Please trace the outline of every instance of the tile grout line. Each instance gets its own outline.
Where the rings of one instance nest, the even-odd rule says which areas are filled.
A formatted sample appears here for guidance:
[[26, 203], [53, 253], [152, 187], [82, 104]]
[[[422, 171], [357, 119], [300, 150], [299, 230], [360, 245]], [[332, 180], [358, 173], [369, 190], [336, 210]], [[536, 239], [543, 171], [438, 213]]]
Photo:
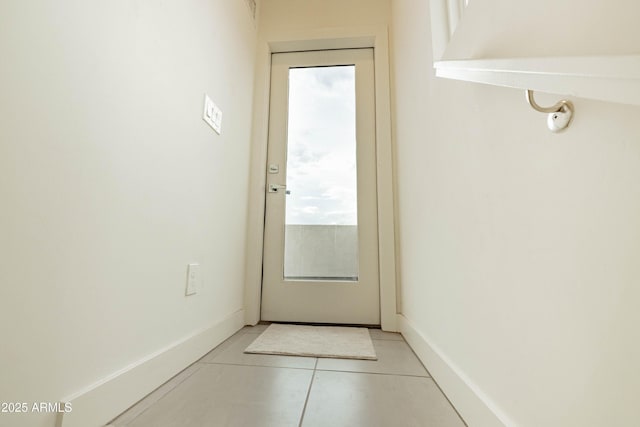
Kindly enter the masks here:
[[335, 369], [317, 369], [317, 360], [315, 365], [313, 368], [309, 368], [286, 366], [277, 366], [254, 364], [231, 363], [227, 362], [198, 362], [202, 365], [215, 365], [238, 366], [246, 366], [266, 368], [282, 369], [311, 370], [315, 372], [338, 372], [360, 374], [381, 375], [396, 376], [420, 378], [432, 378], [428, 372], [428, 370], [426, 375], [407, 374], [400, 373], [380, 372], [358, 371]]
[[315, 370], [315, 368], [294, 367], [290, 366], [275, 366], [271, 365], [249, 364], [240, 363], [220, 362], [200, 362], [200, 364], [205, 365], [218, 365], [235, 366], [258, 367], [265, 368], [286, 369], [309, 370]]
[[316, 361], [314, 367], [312, 376], [308, 390], [307, 396], [306, 396], [304, 404], [303, 409], [298, 427], [302, 427], [302, 425], [304, 418], [308, 402], [310, 395], [311, 389], [315, 378], [317, 363], [318, 365], [318, 358], [316, 358]]
[[428, 378], [430, 378], [452, 408], [464, 425], [468, 427], [468, 425], [458, 410], [453, 404], [449, 398], [442, 389], [436, 380], [431, 374], [420, 358], [418, 357], [414, 350], [406, 341], [403, 336], [403, 341], [407, 344], [409, 348], [428, 374]]
[[431, 375], [420, 375], [406, 374], [398, 373], [378, 372], [356, 371], [345, 370], [333, 369], [317, 369], [317, 371], [322, 372], [336, 372], [356, 374], [380, 375], [391, 376], [409, 377], [416, 378], [421, 378], [432, 379]]

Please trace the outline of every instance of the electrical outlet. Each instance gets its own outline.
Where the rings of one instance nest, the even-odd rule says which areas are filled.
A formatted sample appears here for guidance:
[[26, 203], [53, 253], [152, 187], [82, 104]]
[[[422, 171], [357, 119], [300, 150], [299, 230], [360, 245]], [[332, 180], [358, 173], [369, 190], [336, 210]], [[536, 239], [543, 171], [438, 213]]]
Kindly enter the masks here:
[[188, 264], [187, 279], [186, 289], [185, 294], [187, 296], [191, 295], [196, 294], [198, 289], [201, 278], [200, 269], [200, 265], [196, 263], [192, 264]]

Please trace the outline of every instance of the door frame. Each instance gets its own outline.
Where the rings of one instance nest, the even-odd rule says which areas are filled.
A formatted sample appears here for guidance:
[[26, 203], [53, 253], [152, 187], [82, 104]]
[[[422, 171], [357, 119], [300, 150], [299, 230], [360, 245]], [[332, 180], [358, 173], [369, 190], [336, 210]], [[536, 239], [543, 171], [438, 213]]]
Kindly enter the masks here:
[[257, 44], [256, 73], [254, 88], [254, 103], [251, 150], [246, 250], [244, 306], [246, 324], [253, 325], [260, 320], [265, 202], [271, 66], [271, 53], [354, 48], [374, 48], [375, 97], [377, 198], [379, 274], [380, 284], [380, 316], [382, 330], [397, 331], [396, 250], [395, 231], [393, 155], [391, 127], [390, 89], [388, 41], [388, 29], [385, 25], [372, 27], [334, 28], [315, 30], [281, 30], [260, 36]]

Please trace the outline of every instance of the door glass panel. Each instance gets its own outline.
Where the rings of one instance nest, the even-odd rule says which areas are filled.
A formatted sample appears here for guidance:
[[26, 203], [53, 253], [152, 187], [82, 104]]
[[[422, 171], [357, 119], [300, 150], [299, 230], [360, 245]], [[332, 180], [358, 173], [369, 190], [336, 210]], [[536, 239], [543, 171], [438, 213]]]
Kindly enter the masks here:
[[355, 66], [345, 66], [294, 68], [289, 70], [287, 165], [287, 183], [285, 235], [284, 278], [290, 280], [321, 280], [358, 281], [357, 175], [356, 156]]

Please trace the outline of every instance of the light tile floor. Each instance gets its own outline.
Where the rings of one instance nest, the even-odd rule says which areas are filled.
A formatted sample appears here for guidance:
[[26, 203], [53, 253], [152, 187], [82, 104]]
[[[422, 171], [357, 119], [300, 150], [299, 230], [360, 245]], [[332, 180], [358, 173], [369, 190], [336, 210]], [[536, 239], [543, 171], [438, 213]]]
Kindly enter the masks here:
[[373, 361], [245, 354], [244, 350], [268, 325], [244, 328], [110, 423], [113, 427], [215, 427], [219, 426], [250, 427], [434, 427], [462, 427], [464, 423], [400, 335], [369, 329], [379, 360]]

